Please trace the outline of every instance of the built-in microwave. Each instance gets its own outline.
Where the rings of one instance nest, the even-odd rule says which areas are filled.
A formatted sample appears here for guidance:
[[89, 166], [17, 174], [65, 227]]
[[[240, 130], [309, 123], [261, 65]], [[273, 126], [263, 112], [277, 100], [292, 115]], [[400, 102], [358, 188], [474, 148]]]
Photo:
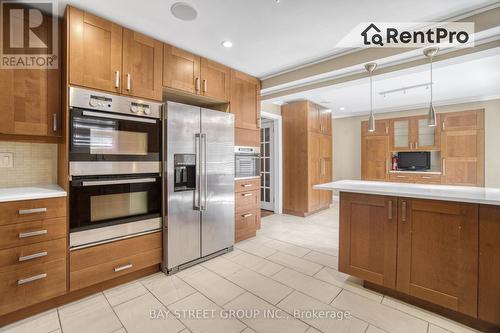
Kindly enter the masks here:
[[87, 177], [73, 177], [70, 183], [70, 248], [76, 248], [89, 246], [151, 232], [161, 229], [161, 204], [162, 192], [161, 178], [159, 174], [142, 174], [138, 175], [103, 176]]

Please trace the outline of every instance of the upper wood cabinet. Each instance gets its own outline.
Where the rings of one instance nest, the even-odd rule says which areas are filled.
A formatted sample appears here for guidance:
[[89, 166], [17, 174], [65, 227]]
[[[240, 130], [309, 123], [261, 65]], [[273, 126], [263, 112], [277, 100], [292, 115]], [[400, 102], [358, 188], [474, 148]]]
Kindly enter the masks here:
[[484, 186], [484, 116], [483, 111], [472, 111], [468, 112], [445, 113], [441, 115], [442, 132], [441, 137], [442, 179], [442, 184], [450, 184], [474, 186]]
[[[58, 137], [62, 135], [61, 127], [62, 123], [61, 114], [61, 71], [62, 63], [59, 62], [59, 69], [0, 69], [0, 134], [12, 135], [52, 137]], [[49, 25], [42, 25], [39, 29], [49, 29]], [[51, 20], [51, 17], [45, 17], [44, 20]]]
[[68, 7], [69, 31], [69, 83], [89, 88], [134, 96], [147, 99], [162, 100], [162, 59], [163, 45], [158, 41], [128, 29], [124, 29], [119, 25], [72, 7]]
[[188, 52], [166, 44], [164, 45], [163, 86], [173, 89], [194, 94], [200, 95], [223, 102], [230, 100], [230, 88], [231, 72], [229, 68], [213, 61], [200, 57]]
[[122, 80], [123, 84], [122, 93], [147, 99], [162, 100], [162, 63], [163, 43], [146, 36], [128, 29], [123, 29], [123, 65]]
[[361, 132], [362, 136], [385, 136], [389, 135], [389, 120], [376, 120], [375, 123], [375, 131], [371, 132], [368, 131], [368, 121], [363, 121], [361, 125]]
[[409, 117], [393, 119], [390, 120], [390, 150], [395, 151], [422, 150], [426, 151], [431, 150], [439, 150], [440, 142], [440, 126], [430, 127], [429, 128], [427, 116], [416, 116], [414, 117]]
[[473, 204], [428, 200], [399, 198], [398, 243], [397, 268], [397, 289], [402, 292], [447, 308], [477, 318], [478, 255], [478, 204]]
[[201, 89], [203, 96], [225, 101], [229, 101], [230, 97], [230, 91], [231, 87], [230, 83], [231, 77], [231, 70], [227, 67], [210, 60], [201, 57]]
[[309, 130], [328, 135], [332, 135], [332, 126], [331, 111], [316, 104], [309, 102]]
[[378, 196], [340, 192], [340, 198], [341, 210], [340, 221], [339, 250], [339, 270], [343, 272], [360, 278], [370, 282], [390, 288], [396, 288], [397, 228], [397, 197]]
[[237, 71], [231, 69], [231, 93], [230, 106], [231, 112], [235, 114], [235, 127], [249, 129], [258, 130], [260, 127], [259, 123], [260, 121], [260, 82], [258, 79]]
[[196, 94], [201, 90], [200, 75], [201, 58], [193, 54], [164, 43], [163, 54], [164, 58], [163, 67], [163, 86], [174, 89], [194, 94]]
[[123, 29], [118, 25], [106, 20], [70, 6], [68, 8], [69, 30], [69, 84], [76, 85], [106, 91], [120, 93], [121, 89], [122, 55], [122, 35]]

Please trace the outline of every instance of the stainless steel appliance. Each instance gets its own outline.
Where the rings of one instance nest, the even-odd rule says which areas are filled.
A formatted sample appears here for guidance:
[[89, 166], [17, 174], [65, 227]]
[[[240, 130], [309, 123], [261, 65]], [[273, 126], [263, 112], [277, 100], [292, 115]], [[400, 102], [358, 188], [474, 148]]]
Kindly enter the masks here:
[[232, 114], [168, 101], [165, 111], [164, 134], [166, 142], [164, 156], [165, 162], [164, 187], [165, 209], [164, 234], [165, 240], [163, 270], [169, 274], [232, 249], [234, 238], [234, 118]]
[[75, 176], [113, 174], [153, 173], [160, 172], [161, 150], [161, 104], [127, 97], [108, 94], [79, 88], [71, 87], [69, 96], [70, 114], [70, 175]]
[[70, 249], [72, 250], [161, 230], [162, 199], [162, 185], [160, 169], [161, 161], [161, 104], [142, 100], [71, 87], [69, 100], [70, 110]]
[[260, 147], [252, 147], [236, 146], [234, 150], [235, 154], [235, 175], [236, 179], [241, 179], [255, 177], [260, 177]]

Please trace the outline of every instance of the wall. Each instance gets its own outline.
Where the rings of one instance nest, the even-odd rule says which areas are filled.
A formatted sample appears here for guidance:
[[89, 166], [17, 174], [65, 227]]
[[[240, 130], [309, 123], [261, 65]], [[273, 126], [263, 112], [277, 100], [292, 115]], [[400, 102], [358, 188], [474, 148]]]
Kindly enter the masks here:
[[267, 112], [279, 115], [281, 115], [281, 107], [270, 102], [262, 101], [261, 104], [261, 111]]
[[[333, 124], [334, 168], [334, 180], [349, 179], [361, 179], [361, 148], [360, 133], [361, 121], [369, 119], [367, 114], [366, 116], [334, 119]], [[475, 109], [485, 109], [485, 186], [492, 187], [500, 187], [500, 151], [498, 147], [500, 140], [500, 99], [488, 101], [458, 104], [435, 107], [437, 113], [446, 112], [463, 111]], [[376, 119], [380, 119], [405, 116], [420, 115], [427, 113], [427, 109], [410, 110], [390, 113], [376, 114]]]
[[4, 152], [13, 153], [13, 168], [0, 168], [0, 188], [4, 187], [23, 186], [50, 184], [57, 184], [57, 144], [37, 143], [12, 142], [0, 141], [0, 152]]

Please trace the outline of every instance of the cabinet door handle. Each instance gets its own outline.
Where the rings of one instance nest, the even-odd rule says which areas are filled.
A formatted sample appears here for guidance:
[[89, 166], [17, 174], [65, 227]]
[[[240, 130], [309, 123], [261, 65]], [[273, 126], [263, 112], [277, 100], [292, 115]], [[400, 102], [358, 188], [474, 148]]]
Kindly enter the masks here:
[[46, 230], [41, 230], [29, 232], [19, 233], [18, 237], [21, 239], [23, 238], [27, 238], [37, 236], [44, 235], [48, 233], [49, 232], [45, 229]]
[[418, 149], [418, 142], [415, 142], [415, 149]]
[[442, 130], [445, 130], [445, 123], [443, 120], [442, 124], [441, 128], [442, 126]]
[[58, 129], [57, 122], [57, 115], [55, 112], [52, 116], [52, 122], [53, 128], [53, 132], [57, 132], [57, 127]]
[[241, 186], [245, 188], [248, 187], [252, 187], [252, 184], [242, 184]]
[[398, 175], [395, 177], [400, 178], [407, 178], [407, 176], [403, 175]]
[[28, 278], [18, 280], [17, 283], [18, 285], [22, 285], [28, 283], [29, 283], [46, 278], [47, 276], [47, 274], [46, 273], [42, 273]]
[[403, 201], [402, 204], [402, 222], [406, 222], [407, 218], [406, 217], [407, 211], [406, 213], [407, 209], [407, 205], [406, 201]]
[[242, 217], [245, 218], [253, 216], [253, 214], [251, 213], [247, 213], [249, 214], [243, 214]]
[[48, 252], [46, 251], [42, 251], [44, 252], [41, 252], [29, 255], [24, 256], [20, 256], [18, 259], [19, 262], [27, 261], [30, 260], [46, 256], [48, 255]]
[[115, 71], [115, 88], [119, 88], [120, 80], [120, 71]]
[[386, 135], [387, 134], [389, 134], [389, 129], [387, 125], [385, 128]]
[[129, 73], [127, 73], [127, 91], [130, 91], [131, 89], [131, 74]]
[[207, 92], [207, 80], [204, 79], [203, 82], [203, 91], [204, 93]]
[[413, 147], [413, 143], [410, 143], [410, 148], [412, 151]]
[[388, 219], [391, 220], [393, 219], [393, 202], [394, 201], [390, 200], [388, 202]]
[[26, 209], [18, 210], [18, 214], [21, 215], [25, 215], [37, 213], [47, 212], [47, 208], [35, 208], [33, 209]]
[[132, 268], [134, 266], [131, 264], [126, 264], [128, 265], [121, 266], [114, 268], [114, 272], [118, 272]]
[[385, 165], [386, 170], [386, 174], [389, 174], [389, 162], [387, 159]]
[[241, 195], [244, 197], [248, 197], [254, 195], [251, 193], [245, 193]]
[[442, 161], [442, 175], [445, 176], [446, 174], [446, 161], [444, 158]]
[[200, 80], [197, 76], [197, 78], [195, 78], [195, 91], [198, 92], [200, 91]]
[[432, 177], [430, 176], [421, 176], [422, 179], [432, 179]]

